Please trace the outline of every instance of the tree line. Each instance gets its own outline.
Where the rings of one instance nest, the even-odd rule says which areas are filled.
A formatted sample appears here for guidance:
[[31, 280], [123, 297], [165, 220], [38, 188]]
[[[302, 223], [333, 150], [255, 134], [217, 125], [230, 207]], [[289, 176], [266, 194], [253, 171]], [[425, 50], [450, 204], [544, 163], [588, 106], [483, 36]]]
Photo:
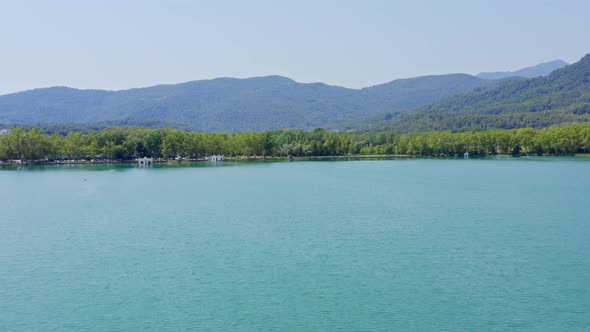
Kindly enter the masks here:
[[248, 132], [231, 134], [194, 132], [170, 129], [153, 129], [130, 127], [109, 128], [98, 132], [84, 134], [77, 132], [50, 134], [38, 128], [14, 128], [6, 136], [0, 136], [0, 160], [23, 160], [29, 162], [55, 160], [77, 160], [81, 159], [128, 160], [138, 157], [152, 157], [166, 159], [195, 159], [217, 154], [232, 156], [260, 157], [374, 155], [449, 156], [462, 155], [465, 151], [472, 155], [521, 154], [543, 155], [548, 154], [559, 155], [590, 152], [590, 124], [579, 123], [540, 129], [525, 128], [506, 130], [502, 129], [467, 132], [435, 131], [431, 132], [403, 133], [391, 131], [371, 133], [349, 132], [337, 132], [320, 129], [309, 131], [287, 129], [262, 132]]

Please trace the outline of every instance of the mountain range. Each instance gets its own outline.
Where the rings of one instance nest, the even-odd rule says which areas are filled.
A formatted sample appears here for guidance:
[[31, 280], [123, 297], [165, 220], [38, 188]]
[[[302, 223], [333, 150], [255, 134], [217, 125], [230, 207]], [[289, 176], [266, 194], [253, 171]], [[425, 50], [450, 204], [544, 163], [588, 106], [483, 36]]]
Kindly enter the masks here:
[[422, 77], [400, 80], [363, 89], [351, 89], [318, 83], [307, 84], [296, 82], [288, 78], [277, 76], [258, 77], [245, 79], [223, 78], [118, 91], [90, 90], [81, 90], [64, 87], [53, 87], [0, 96], [0, 123], [32, 125], [36, 124], [118, 122], [129, 124], [137, 122], [151, 121], [155, 124], [182, 124], [196, 130], [228, 132], [285, 128], [312, 129], [318, 127], [328, 127], [393, 109], [401, 111], [410, 110], [445, 97], [473, 90], [478, 87], [490, 86], [500, 84], [497, 80], [486, 80], [463, 74]]
[[[490, 89], [524, 79], [513, 75], [496, 79], [487, 79], [465, 74], [448, 74], [396, 80], [362, 89], [353, 89], [317, 83], [299, 83], [285, 77], [277, 76], [256, 77], [247, 79], [221, 78], [116, 91], [100, 90], [82, 90], [66, 87], [43, 88], [0, 96], [0, 123], [6, 126], [21, 125], [45, 125], [100, 124], [105, 126], [124, 125], [136, 125], [152, 127], [179, 127], [191, 130], [236, 132], [241, 131], [254, 131], [284, 128], [312, 129], [317, 127], [342, 128], [353, 121], [389, 117], [393, 114], [404, 114], [455, 95]], [[537, 74], [546, 71], [547, 66], [541, 64]], [[536, 71], [526, 67], [523, 72], [531, 75]]]

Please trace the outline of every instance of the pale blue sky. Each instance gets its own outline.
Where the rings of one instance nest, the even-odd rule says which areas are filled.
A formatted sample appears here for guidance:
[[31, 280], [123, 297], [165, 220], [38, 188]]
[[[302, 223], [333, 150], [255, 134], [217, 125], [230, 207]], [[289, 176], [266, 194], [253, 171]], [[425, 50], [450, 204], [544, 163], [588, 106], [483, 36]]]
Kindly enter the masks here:
[[275, 74], [287, 76], [302, 82], [321, 82], [349, 87], [363, 87], [396, 79], [431, 74], [510, 70], [559, 58], [572, 63], [590, 51], [590, 0], [533, 1], [475, 0], [451, 1], [343, 1], [277, 1], [182, 1], [132, 1], [0, 0], [0, 94], [40, 87], [63, 85], [81, 88], [120, 89], [225, 76], [245, 77]]

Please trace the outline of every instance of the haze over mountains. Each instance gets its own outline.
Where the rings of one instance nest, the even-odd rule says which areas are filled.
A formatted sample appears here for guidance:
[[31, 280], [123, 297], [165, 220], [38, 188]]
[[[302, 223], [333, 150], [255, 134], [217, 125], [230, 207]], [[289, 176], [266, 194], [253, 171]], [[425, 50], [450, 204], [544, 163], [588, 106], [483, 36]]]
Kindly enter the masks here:
[[0, 96], [0, 124], [11, 125], [84, 124], [107, 123], [111, 125], [139, 125], [153, 127], [172, 126], [204, 131], [253, 131], [286, 128], [313, 129], [319, 127], [337, 128], [351, 122], [386, 114], [385, 117], [402, 114], [448, 97], [477, 90], [487, 91], [504, 83], [508, 80], [519, 80], [515, 75], [538, 76], [563, 63], [559, 61], [527, 68], [497, 79], [483, 78], [462, 74], [427, 76], [398, 80], [362, 89], [352, 89], [318, 83], [299, 83], [285, 77], [271, 76], [242, 79], [224, 78], [117, 91], [95, 90], [81, 90], [65, 87], [43, 88]]
[[512, 77], [516, 77], [533, 78], [547, 75], [555, 70], [563, 67], [568, 65], [568, 63], [562, 60], [556, 60], [548, 62], [542, 63], [537, 65], [520, 69], [515, 71], [493, 72], [483, 72], [476, 75], [476, 77], [493, 80], [507, 78]]

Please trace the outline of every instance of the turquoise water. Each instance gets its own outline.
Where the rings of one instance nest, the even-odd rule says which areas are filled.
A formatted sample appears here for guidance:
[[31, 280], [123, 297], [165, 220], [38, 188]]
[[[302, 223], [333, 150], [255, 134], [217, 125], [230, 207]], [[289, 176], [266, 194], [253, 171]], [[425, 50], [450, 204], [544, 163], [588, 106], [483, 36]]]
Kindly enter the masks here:
[[133, 166], [54, 166], [0, 169], [0, 331], [480, 331], [581, 331], [590, 329], [590, 165], [589, 159], [505, 159], [491, 160], [417, 160], [317, 162], [230, 163], [221, 166], [137, 168]]

